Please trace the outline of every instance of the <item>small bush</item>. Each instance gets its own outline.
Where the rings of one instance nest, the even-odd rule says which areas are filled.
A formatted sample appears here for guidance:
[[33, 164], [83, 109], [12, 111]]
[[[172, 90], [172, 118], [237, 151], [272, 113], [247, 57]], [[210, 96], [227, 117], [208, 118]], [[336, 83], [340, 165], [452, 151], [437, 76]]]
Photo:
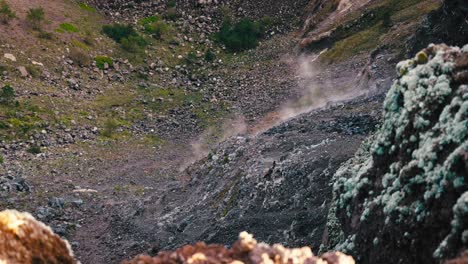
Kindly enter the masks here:
[[110, 138], [112, 138], [113, 135], [119, 126], [119, 123], [114, 119], [107, 119], [104, 124], [103, 130], [102, 130], [100, 134], [105, 137]]
[[155, 38], [159, 39], [163, 39], [163, 38], [167, 33], [169, 30], [169, 26], [163, 21], [158, 21], [153, 23], [145, 25], [144, 28], [145, 33], [150, 34]]
[[124, 50], [128, 52], [134, 53], [138, 52], [147, 45], [147, 42], [143, 37], [139, 36], [130, 36], [127, 38], [125, 38], [121, 40], [121, 45]]
[[204, 58], [207, 62], [211, 62], [215, 60], [216, 58], [216, 54], [214, 52], [213, 53], [211, 49], [208, 49], [205, 53]]
[[27, 71], [32, 78], [38, 78], [40, 75], [40, 69], [36, 66], [32, 65], [28, 65], [25, 67]]
[[112, 25], [107, 25], [103, 26], [103, 33], [114, 40], [121, 45], [123, 49], [129, 52], [137, 52], [147, 45], [147, 41], [142, 37], [138, 35], [134, 28], [130, 25], [125, 25], [116, 24]]
[[89, 4], [83, 3], [79, 3], [79, 6], [80, 8], [89, 12], [94, 12], [96, 11], [94, 7], [87, 5]]
[[259, 39], [264, 35], [265, 30], [265, 26], [261, 23], [252, 21], [248, 19], [243, 19], [234, 25], [228, 20], [225, 20], [222, 25], [219, 32], [215, 36], [216, 40], [224, 44], [230, 51], [234, 52], [246, 50], [250, 49], [255, 48], [258, 44]]
[[1, 154], [0, 156], [0, 164], [3, 164], [4, 162], [4, 158]]
[[88, 44], [87, 46], [85, 43], [84, 43], [78, 40], [75, 39], [71, 41], [71, 43], [74, 47], [79, 48], [83, 50], [89, 50]]
[[88, 46], [94, 46], [95, 42], [94, 44], [95, 41], [93, 37], [91, 32], [87, 31], [89, 32], [86, 32], [86, 34], [83, 39], [83, 43], [87, 45]]
[[167, 4], [167, 7], [171, 8], [175, 8], [176, 6], [176, 0], [169, 0]]
[[40, 147], [36, 145], [34, 145], [32, 146], [26, 151], [32, 154], [38, 154], [42, 153], [42, 151]]
[[0, 104], [7, 105], [13, 105], [15, 102], [15, 92], [13, 88], [8, 84], [1, 89], [0, 96]]
[[54, 36], [54, 34], [53, 33], [41, 30], [40, 29], [38, 36], [39, 38], [48, 40], [52, 40]]
[[157, 15], [153, 16], [146, 17], [144, 18], [139, 21], [139, 24], [144, 26], [161, 20], [161, 17]]
[[391, 17], [391, 12], [388, 10], [384, 11], [383, 15], [382, 16], [382, 23], [384, 24], [382, 24], [385, 28], [389, 28], [393, 26], [393, 23]]
[[198, 58], [196, 54], [195, 55], [195, 51], [194, 53], [193, 51], [189, 53], [185, 59], [188, 64], [193, 64], [197, 62], [198, 60]]
[[113, 65], [113, 60], [110, 58], [106, 56], [96, 56], [95, 59], [96, 65], [99, 69], [104, 70], [106, 62], [111, 68]]
[[70, 52], [68, 57], [75, 63], [81, 66], [85, 66], [90, 64], [91, 62], [90, 57], [85, 53], [80, 50], [81, 49], [75, 48], [71, 48]]
[[4, 24], [8, 24], [9, 22], [10, 21], [16, 17], [16, 16], [15, 12], [11, 10], [10, 6], [6, 2], [5, 0], [0, 0], [0, 22]]
[[166, 19], [174, 21], [178, 19], [179, 18], [179, 14], [175, 8], [169, 8], [166, 12], [164, 16]]
[[70, 33], [74, 33], [79, 31], [77, 27], [69, 23], [62, 23], [61, 25], [60, 23], [60, 28], [65, 31]]
[[32, 8], [28, 10], [27, 15], [27, 21], [29, 22], [33, 29], [37, 30], [41, 29], [42, 22], [43, 22], [45, 18], [45, 14], [43, 8], [41, 7], [37, 7], [39, 8]]
[[130, 25], [112, 24], [114, 25], [104, 25], [102, 29], [104, 34], [118, 43], [121, 43], [122, 40], [131, 36], [136, 36], [138, 35], [134, 28]]

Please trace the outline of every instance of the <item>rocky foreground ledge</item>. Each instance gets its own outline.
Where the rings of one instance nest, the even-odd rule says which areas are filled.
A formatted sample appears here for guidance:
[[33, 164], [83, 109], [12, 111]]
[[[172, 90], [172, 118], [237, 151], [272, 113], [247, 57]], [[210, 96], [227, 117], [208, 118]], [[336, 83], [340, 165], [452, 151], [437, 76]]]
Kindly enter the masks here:
[[[124, 261], [123, 264], [141, 264], [186, 263], [190, 264], [201, 263], [228, 263], [237, 264], [272, 263], [347, 264], [355, 264], [353, 258], [339, 252], [327, 253], [319, 257], [313, 255], [311, 248], [307, 247], [295, 249], [288, 249], [280, 245], [270, 246], [266, 244], [257, 242], [250, 234], [244, 232], [239, 235], [239, 240], [229, 249], [220, 245], [208, 245], [201, 243], [185, 246], [173, 252], [161, 252], [155, 257], [141, 255], [130, 261]], [[73, 257], [73, 253], [68, 243], [52, 232], [50, 228], [35, 219], [28, 213], [22, 213], [12, 210], [0, 211], [0, 263], [22, 263], [26, 264], [31, 263], [65, 264], [78, 263]]]

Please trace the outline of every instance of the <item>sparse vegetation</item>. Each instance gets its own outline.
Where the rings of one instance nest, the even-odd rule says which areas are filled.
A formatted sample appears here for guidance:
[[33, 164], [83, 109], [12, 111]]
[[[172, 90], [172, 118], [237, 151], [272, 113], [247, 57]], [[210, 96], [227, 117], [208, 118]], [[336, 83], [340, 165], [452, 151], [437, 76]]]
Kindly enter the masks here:
[[144, 28], [144, 29], [147, 34], [151, 34], [154, 38], [159, 39], [163, 39], [169, 30], [169, 26], [163, 21], [158, 21], [153, 23], [145, 25]]
[[13, 11], [12, 10], [8, 3], [4, 0], [0, 0], [0, 22], [4, 24], [8, 24], [10, 21], [16, 17], [16, 13]]
[[78, 48], [71, 48], [68, 56], [72, 61], [81, 66], [85, 66], [90, 64], [91, 61], [89, 56]]
[[26, 69], [29, 74], [32, 78], [38, 78], [40, 75], [40, 70], [37, 66], [33, 65], [29, 65], [25, 66]]
[[53, 33], [41, 30], [41, 32], [40, 30], [37, 36], [42, 39], [51, 40], [54, 38], [54, 34]]
[[188, 53], [188, 54], [185, 59], [188, 64], [193, 64], [197, 62], [198, 60], [198, 58], [195, 52], [191, 51], [193, 52]]
[[40, 147], [41, 146], [34, 145], [27, 149], [28, 152], [32, 154], [38, 154], [42, 153], [42, 151]]
[[151, 34], [153, 37], [157, 39], [161, 39], [166, 35], [170, 28], [162, 19], [160, 16], [150, 16], [145, 18], [144, 18], [139, 21], [139, 24], [143, 26], [143, 31], [147, 34]]
[[175, 8], [176, 6], [176, 0], [169, 0], [167, 4], [167, 7], [171, 8]]
[[112, 137], [119, 126], [119, 124], [115, 119], [111, 118], [110, 118], [105, 121], [103, 129], [101, 132], [101, 135], [107, 138], [112, 138]]
[[84, 3], [80, 3], [78, 4], [80, 8], [89, 12], [94, 12], [96, 11], [94, 7], [87, 5], [89, 4]]
[[338, 41], [333, 45], [331, 49], [322, 54], [321, 59], [323, 62], [330, 63], [335, 62], [339, 60], [345, 59], [358, 54], [364, 51], [370, 50], [377, 47], [379, 44], [379, 38], [384, 31], [384, 29], [381, 22], [373, 27], [366, 30], [360, 32], [342, 40]]
[[161, 20], [161, 17], [159, 15], [155, 15], [153, 16], [149, 16], [141, 19], [138, 23], [143, 26], [156, 22]]
[[141, 51], [141, 49], [145, 47], [148, 43], [143, 37], [136, 35], [138, 36], [130, 36], [121, 40], [121, 47], [126, 51], [132, 53], [136, 53], [140, 51]]
[[174, 21], [178, 19], [179, 18], [179, 14], [175, 8], [169, 8], [164, 15], [164, 16], [167, 20], [171, 20]]
[[11, 105], [15, 103], [15, 92], [13, 88], [8, 84], [1, 89], [0, 96], [0, 104], [7, 105]]
[[30, 8], [27, 13], [27, 20], [30, 24], [32, 28], [36, 30], [40, 30], [42, 26], [42, 24], [45, 19], [45, 15], [44, 11], [42, 7], [39, 7], [35, 8]]
[[118, 43], [121, 43], [122, 40], [131, 36], [136, 36], [138, 35], [134, 28], [130, 25], [115, 24], [111, 25], [104, 25], [102, 29], [104, 34]]
[[113, 65], [113, 60], [110, 58], [106, 56], [96, 56], [95, 59], [96, 65], [99, 69], [104, 70], [105, 68], [105, 64], [106, 64], [110, 67], [114, 66]]
[[207, 62], [211, 62], [215, 60], [216, 58], [216, 54], [210, 49], [208, 49], [205, 53], [204, 58]]
[[61, 25], [60, 23], [60, 28], [66, 32], [73, 33], [77, 32], [79, 31], [77, 27], [69, 23], [62, 23]]

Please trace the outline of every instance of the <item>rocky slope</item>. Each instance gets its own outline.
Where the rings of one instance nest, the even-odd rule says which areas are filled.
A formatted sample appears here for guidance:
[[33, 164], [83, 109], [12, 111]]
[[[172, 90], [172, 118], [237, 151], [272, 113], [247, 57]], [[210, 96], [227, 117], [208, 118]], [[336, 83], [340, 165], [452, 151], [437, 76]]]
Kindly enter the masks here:
[[[8, 1], [18, 16], [8, 24], [0, 24], [1, 71], [0, 85], [10, 84], [15, 91], [14, 104], [0, 105], [0, 207], [28, 211], [51, 226], [59, 234], [68, 238], [78, 257], [84, 263], [117, 262], [143, 252], [153, 253], [201, 240], [230, 244], [235, 241], [240, 231], [249, 230], [262, 240], [300, 246], [312, 243], [317, 254], [332, 197], [331, 177], [341, 163], [352, 156], [362, 140], [379, 125], [382, 98], [395, 75], [393, 67], [408, 51], [407, 42], [424, 21], [426, 15], [441, 6], [439, 0], [333, 1], [314, 0], [260, 1], [245, 0], [233, 1], [158, 1], [66, 1], [58, 0]], [[236, 20], [247, 17], [274, 21], [257, 48], [233, 54], [212, 39], [226, 17]], [[129, 23], [150, 44], [136, 53], [130, 53], [102, 33], [102, 24]], [[44, 7], [46, 19], [41, 32], [31, 28], [25, 17], [30, 5]], [[142, 22], [157, 17], [170, 29], [162, 39], [146, 33]], [[97, 59], [103, 56], [113, 61], [99, 66]], [[208, 61], [204, 54], [211, 50], [216, 58]], [[300, 52], [297, 43], [304, 39], [308, 43]], [[436, 15], [429, 23], [444, 23]], [[434, 38], [429, 37], [420, 42], [430, 42]]]
[[436, 263], [441, 260], [455, 256], [467, 248], [467, 213], [468, 139], [468, 121], [467, 117], [468, 97], [468, 46], [461, 48], [433, 45], [418, 53], [414, 59], [400, 62], [397, 66], [399, 77], [390, 90], [384, 102], [383, 124], [379, 130], [362, 145], [356, 156], [341, 167], [334, 177], [334, 191], [335, 197], [328, 224], [328, 238], [331, 245], [343, 236], [337, 248], [345, 250], [355, 256], [360, 263], [400, 262], [404, 260], [417, 263]]

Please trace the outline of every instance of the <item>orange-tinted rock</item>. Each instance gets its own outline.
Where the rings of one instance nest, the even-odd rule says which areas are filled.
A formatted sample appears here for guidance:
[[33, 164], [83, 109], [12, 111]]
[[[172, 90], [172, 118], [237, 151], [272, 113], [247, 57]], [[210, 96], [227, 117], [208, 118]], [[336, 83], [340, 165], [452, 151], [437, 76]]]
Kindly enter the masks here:
[[0, 211], [0, 263], [19, 263], [23, 264], [36, 263], [63, 264], [76, 263], [73, 257], [73, 254], [69, 245], [66, 241], [61, 239], [58, 235], [54, 234], [50, 228], [40, 222], [36, 221], [29, 213], [22, 213], [12, 210]]
[[170, 264], [174, 263], [201, 264], [216, 264], [220, 263], [233, 264], [253, 264], [257, 263], [270, 264], [296, 263], [299, 264], [355, 264], [353, 258], [339, 252], [327, 253], [321, 257], [314, 256], [311, 249], [307, 247], [292, 249], [288, 249], [280, 245], [276, 245], [270, 246], [263, 243], [259, 243], [249, 234], [244, 232], [239, 235], [239, 240], [233, 245], [232, 250], [220, 245], [207, 245], [204, 243], [199, 243], [182, 247], [173, 252], [163, 252], [154, 257], [141, 255], [130, 261], [124, 262], [124, 264]]

